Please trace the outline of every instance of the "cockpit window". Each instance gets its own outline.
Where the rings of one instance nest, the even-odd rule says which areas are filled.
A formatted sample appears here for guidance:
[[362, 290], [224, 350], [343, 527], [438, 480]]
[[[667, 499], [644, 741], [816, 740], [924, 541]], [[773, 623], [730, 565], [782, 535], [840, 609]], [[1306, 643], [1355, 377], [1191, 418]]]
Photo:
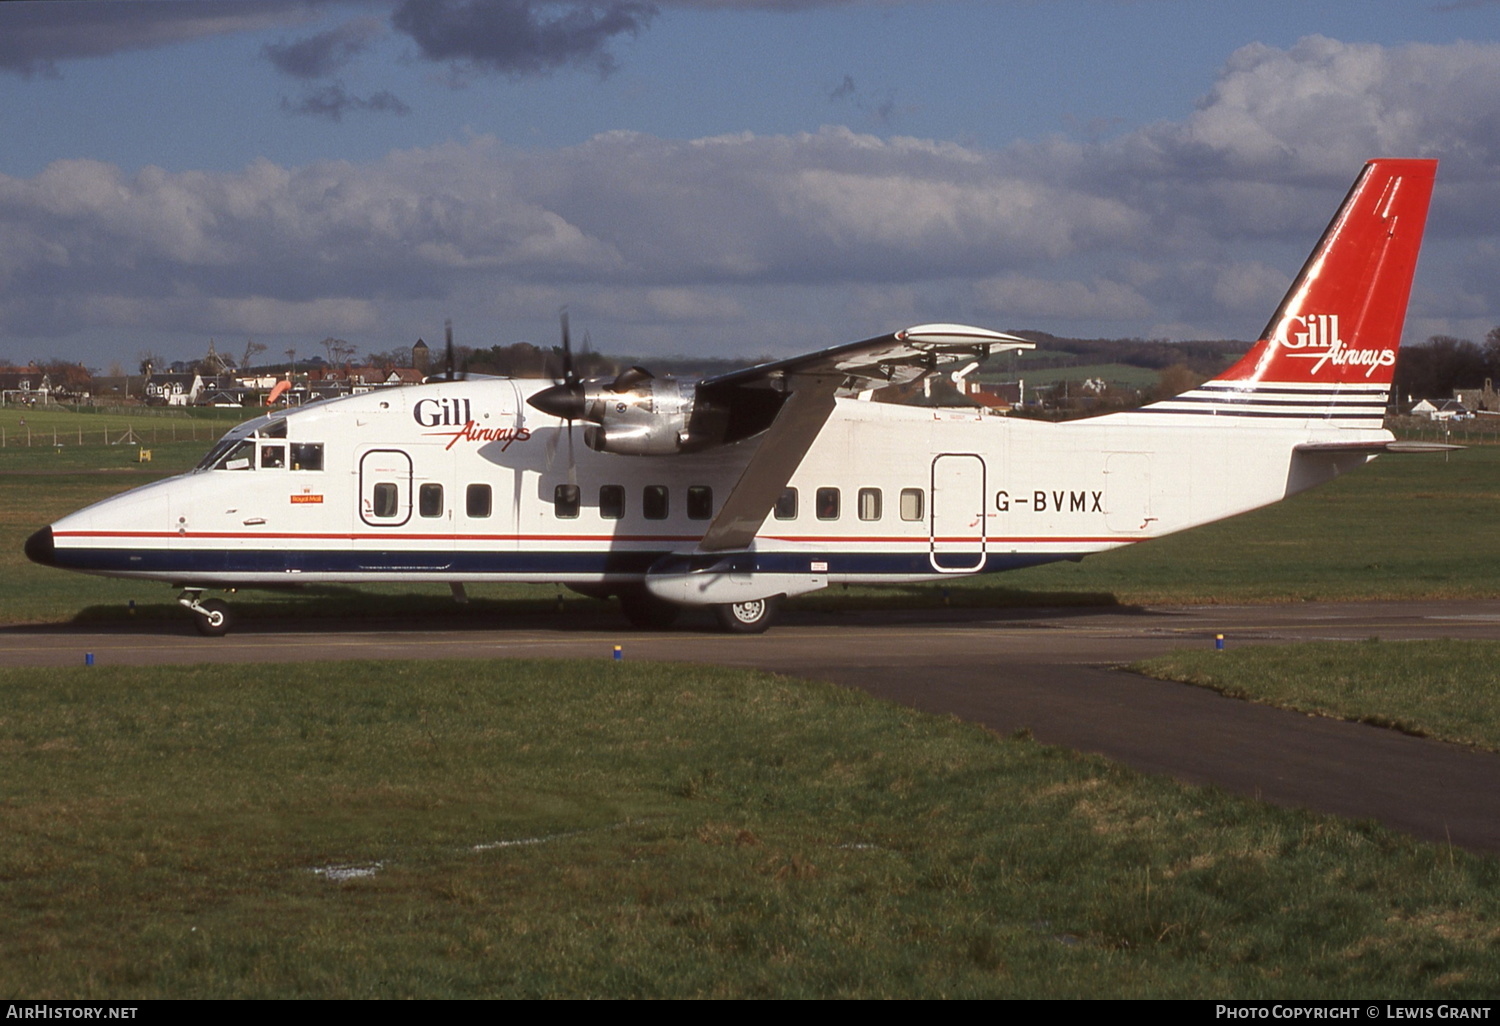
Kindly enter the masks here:
[[222, 468], [228, 470], [254, 470], [256, 465], [256, 445], [253, 439], [243, 439], [225, 456]]
[[216, 443], [197, 465], [197, 470], [207, 470], [218, 466], [225, 456], [241, 442], [242, 438], [232, 437], [222, 439]]

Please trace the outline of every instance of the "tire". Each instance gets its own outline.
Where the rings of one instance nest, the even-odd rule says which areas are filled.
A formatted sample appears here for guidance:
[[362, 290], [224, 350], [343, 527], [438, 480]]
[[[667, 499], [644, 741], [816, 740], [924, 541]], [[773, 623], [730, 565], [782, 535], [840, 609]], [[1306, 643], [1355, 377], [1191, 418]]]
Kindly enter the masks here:
[[226, 634], [232, 623], [232, 618], [228, 604], [218, 599], [208, 599], [200, 602], [195, 613], [195, 623], [200, 634], [211, 637], [218, 637]]
[[677, 620], [681, 612], [681, 607], [656, 597], [643, 589], [620, 592], [621, 609], [632, 626], [642, 630], [664, 630], [670, 628]]
[[741, 634], [763, 634], [773, 623], [779, 609], [781, 596], [772, 596], [762, 599], [713, 606], [719, 625], [727, 632]]

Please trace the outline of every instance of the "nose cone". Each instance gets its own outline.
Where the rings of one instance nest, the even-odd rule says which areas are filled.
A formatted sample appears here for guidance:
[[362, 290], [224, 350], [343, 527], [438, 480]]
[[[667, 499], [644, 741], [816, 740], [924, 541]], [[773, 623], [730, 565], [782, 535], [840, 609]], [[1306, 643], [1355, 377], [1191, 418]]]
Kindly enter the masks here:
[[581, 385], [577, 383], [562, 383], [542, 390], [531, 396], [528, 401], [534, 408], [558, 418], [571, 420], [583, 418], [587, 404], [587, 400]]
[[24, 547], [25, 555], [34, 562], [49, 566], [55, 566], [55, 549], [52, 528], [48, 526], [41, 529], [32, 534], [26, 541]]

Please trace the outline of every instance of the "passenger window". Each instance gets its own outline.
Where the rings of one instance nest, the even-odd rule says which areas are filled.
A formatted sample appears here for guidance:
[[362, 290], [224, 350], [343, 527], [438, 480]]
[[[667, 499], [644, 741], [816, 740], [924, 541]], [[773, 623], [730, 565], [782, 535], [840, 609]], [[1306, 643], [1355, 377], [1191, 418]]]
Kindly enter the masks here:
[[491, 487], [487, 484], [470, 484], [466, 491], [466, 513], [471, 518], [485, 518], [491, 516], [492, 500]]
[[285, 446], [277, 444], [278, 445], [263, 445], [260, 452], [261, 460], [260, 466], [264, 469], [283, 469], [285, 465]]
[[924, 492], [920, 489], [908, 488], [901, 491], [900, 502], [900, 513], [902, 521], [919, 521], [923, 519], [924, 513]]
[[687, 495], [687, 514], [689, 519], [696, 520], [707, 520], [712, 518], [712, 488], [705, 486], [690, 486]]
[[419, 512], [421, 516], [430, 518], [442, 516], [444, 512], [443, 491], [443, 485], [434, 483], [422, 484], [419, 490]]
[[658, 520], [667, 519], [669, 512], [669, 494], [666, 486], [655, 485], [644, 487], [643, 492], [643, 513], [646, 519]]
[[560, 518], [578, 518], [581, 502], [581, 494], [579, 486], [571, 484], [558, 484], [554, 490], [554, 501], [555, 515]]
[[861, 488], [858, 493], [858, 516], [861, 521], [875, 521], [880, 519], [882, 514], [882, 499], [881, 490], [874, 488]]
[[295, 471], [322, 471], [324, 467], [324, 447], [322, 443], [291, 443], [291, 469]]
[[796, 488], [787, 488], [782, 491], [775, 504], [773, 512], [776, 519], [781, 520], [792, 520], [796, 518], [798, 505], [798, 494]]
[[397, 484], [392, 483], [378, 483], [374, 485], [372, 497], [373, 501], [372, 515], [377, 518], [389, 519], [397, 516], [399, 511]]
[[815, 506], [817, 518], [821, 520], [835, 520], [839, 518], [840, 512], [840, 493], [838, 488], [819, 488], [816, 492], [816, 499]]
[[624, 516], [625, 498], [625, 490], [623, 486], [615, 485], [606, 485], [600, 487], [599, 496], [599, 511], [601, 519], [618, 520]]

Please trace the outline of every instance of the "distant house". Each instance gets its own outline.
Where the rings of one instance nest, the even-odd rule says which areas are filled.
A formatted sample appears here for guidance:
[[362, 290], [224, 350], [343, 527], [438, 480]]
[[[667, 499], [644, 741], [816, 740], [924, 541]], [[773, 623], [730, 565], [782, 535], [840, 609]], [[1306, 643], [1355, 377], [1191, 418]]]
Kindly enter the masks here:
[[1005, 413], [1021, 405], [1024, 399], [1024, 382], [1002, 383], [985, 383], [966, 380], [964, 393], [968, 399], [997, 412]]
[[29, 366], [24, 368], [13, 367], [0, 369], [0, 392], [5, 403], [18, 403], [29, 405], [48, 402], [55, 390], [49, 376], [36, 367]]
[[1487, 378], [1482, 389], [1454, 389], [1454, 398], [1470, 411], [1488, 413], [1500, 413], [1500, 394], [1495, 391], [1492, 384], [1492, 380]]
[[1432, 400], [1424, 399], [1414, 405], [1410, 411], [1411, 415], [1425, 418], [1435, 421], [1466, 420], [1473, 416], [1468, 407], [1456, 399]]
[[146, 402], [150, 405], [161, 405], [184, 406], [197, 403], [205, 388], [205, 382], [201, 375], [194, 373], [160, 373], [151, 375], [146, 382]]

